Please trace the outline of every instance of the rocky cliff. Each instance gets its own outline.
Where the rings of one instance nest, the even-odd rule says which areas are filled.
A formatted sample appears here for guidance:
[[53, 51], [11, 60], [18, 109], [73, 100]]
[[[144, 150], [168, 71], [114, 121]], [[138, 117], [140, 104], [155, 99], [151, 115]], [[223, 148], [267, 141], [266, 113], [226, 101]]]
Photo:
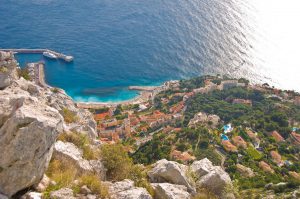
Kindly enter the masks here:
[[[21, 190], [37, 184], [42, 178], [51, 158], [55, 141], [56, 141], [58, 134], [64, 131], [76, 131], [88, 135], [92, 141], [96, 138], [96, 132], [95, 130], [96, 124], [91, 114], [87, 111], [82, 109], [78, 109], [72, 99], [61, 90], [55, 90], [49, 87], [41, 87], [18, 76], [18, 65], [12, 53], [4, 52], [0, 52], [0, 149], [0, 192], [9, 197]], [[73, 114], [77, 121], [66, 122], [64, 118], [64, 110]]]

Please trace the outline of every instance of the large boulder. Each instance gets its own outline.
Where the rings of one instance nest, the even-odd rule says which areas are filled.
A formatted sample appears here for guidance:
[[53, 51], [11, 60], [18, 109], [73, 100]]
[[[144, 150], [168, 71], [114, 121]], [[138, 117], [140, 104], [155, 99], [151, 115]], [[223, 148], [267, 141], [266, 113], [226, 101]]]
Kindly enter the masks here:
[[1, 155], [0, 162], [0, 192], [10, 196], [23, 189], [39, 183], [42, 178], [51, 158], [54, 144], [58, 134], [63, 128], [63, 119], [57, 110], [44, 104], [35, 97], [31, 97], [29, 93], [19, 88], [8, 88], [0, 92], [0, 151]]
[[67, 142], [57, 141], [55, 144], [54, 149], [53, 158], [61, 161], [68, 165], [73, 165], [76, 169], [78, 171], [78, 175], [92, 173], [96, 173], [102, 178], [100, 179], [105, 180], [106, 170], [104, 166], [100, 160], [87, 160], [82, 157], [83, 153], [82, 150], [78, 148], [72, 143]]
[[14, 58], [13, 53], [0, 51], [0, 89], [3, 89], [11, 84], [14, 80], [18, 79], [17, 64], [16, 60]]
[[[221, 167], [217, 166], [213, 166], [213, 164], [206, 158], [199, 161], [195, 161], [191, 166], [191, 171], [195, 174], [198, 179], [196, 183], [197, 183], [197, 186], [206, 188], [215, 194], [225, 199], [225, 195], [224, 194], [226, 190], [228, 192], [227, 188], [228, 188], [232, 187], [232, 183], [230, 177]], [[226, 198], [234, 198], [233, 194], [229, 193], [227, 193]]]
[[199, 161], [194, 161], [192, 165], [190, 167], [191, 169], [197, 176], [199, 178], [207, 174], [211, 171], [213, 170], [214, 166], [210, 160], [206, 158], [203, 159]]
[[148, 175], [152, 183], [161, 183], [168, 182], [173, 184], [182, 185], [186, 186], [188, 191], [194, 193], [195, 193], [196, 190], [193, 181], [189, 178], [187, 177], [188, 167], [186, 166], [173, 161], [169, 161], [165, 159], [163, 159], [158, 161], [153, 165], [153, 169], [148, 172]]
[[152, 197], [147, 191], [145, 188], [137, 187], [134, 186], [134, 182], [130, 180], [126, 179], [124, 180], [119, 182], [113, 183], [107, 183], [109, 187], [109, 192], [111, 196], [112, 199], [152, 199]]
[[185, 186], [181, 185], [177, 185], [166, 183], [153, 183], [151, 184], [154, 189], [155, 193], [155, 198], [160, 199], [190, 199], [191, 197], [191, 195], [187, 192], [187, 188]]

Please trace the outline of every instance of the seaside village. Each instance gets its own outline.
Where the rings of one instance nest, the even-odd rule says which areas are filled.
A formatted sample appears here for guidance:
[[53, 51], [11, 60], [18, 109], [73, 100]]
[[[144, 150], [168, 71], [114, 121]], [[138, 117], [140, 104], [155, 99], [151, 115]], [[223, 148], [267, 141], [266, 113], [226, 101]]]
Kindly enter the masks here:
[[[255, 90], [268, 93], [268, 98], [275, 98], [281, 101], [287, 100], [300, 107], [300, 97], [297, 96], [290, 100], [289, 93], [271, 88], [267, 84], [261, 85], [253, 85], [242, 83], [237, 80], [222, 80], [216, 85], [208, 75], [203, 86], [189, 91], [181, 90], [179, 81], [172, 81], [166, 82], [163, 86], [141, 92], [148, 98], [121, 105], [108, 105], [94, 110], [94, 117], [97, 123], [98, 135], [101, 142], [109, 144], [117, 143], [129, 139], [138, 147], [150, 141], [156, 133], [161, 132], [167, 134], [174, 132], [180, 132], [181, 128], [176, 127], [176, 123], [181, 122], [183, 119], [187, 100], [197, 94], [206, 94], [220, 89], [220, 91], [236, 87], [248, 87]], [[227, 153], [237, 153], [241, 150], [245, 150], [252, 154], [255, 159], [259, 160], [265, 150], [260, 146], [261, 142], [260, 136], [250, 128], [246, 127], [245, 135], [241, 137], [240, 127], [235, 127], [230, 124], [223, 124], [221, 128], [215, 128], [223, 123], [219, 116], [199, 112], [188, 122], [188, 127], [192, 128], [198, 125], [209, 125], [214, 131], [220, 146], [218, 150], [221, 156]], [[187, 151], [180, 151], [173, 148], [170, 155], [174, 159], [184, 162], [192, 161], [196, 158]], [[277, 150], [273, 149], [270, 153], [271, 158], [278, 166], [289, 165], [294, 163], [283, 159]], [[172, 94], [167, 97], [161, 97], [158, 103], [162, 106], [168, 104], [172, 104], [167, 110], [163, 111], [155, 107], [156, 102], [155, 95], [163, 91], [167, 92], [171, 90]], [[300, 134], [296, 132], [300, 129], [295, 126], [291, 131], [288, 139], [296, 145], [300, 146]], [[237, 99], [231, 99], [231, 104], [242, 104], [248, 106], [252, 106], [252, 100], [235, 98]], [[274, 140], [278, 143], [286, 141], [276, 130], [269, 133], [270, 138]], [[260, 161], [259, 166], [263, 171], [274, 173], [274, 171], [270, 165], [264, 161]], [[291, 174], [300, 179], [300, 174], [291, 171]], [[243, 165], [238, 165], [237, 169], [244, 169]], [[181, 99], [173, 103], [169, 103], [175, 99]], [[133, 152], [134, 149], [129, 147], [127, 150]], [[246, 141], [243, 137], [250, 138]]]

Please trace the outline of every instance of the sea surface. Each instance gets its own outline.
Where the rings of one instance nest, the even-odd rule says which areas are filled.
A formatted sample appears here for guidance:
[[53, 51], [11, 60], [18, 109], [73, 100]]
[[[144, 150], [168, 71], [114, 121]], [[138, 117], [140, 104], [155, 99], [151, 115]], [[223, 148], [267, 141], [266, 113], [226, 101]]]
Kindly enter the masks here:
[[206, 74], [224, 74], [236, 77], [245, 77], [250, 79], [254, 82], [267, 82], [272, 85], [287, 89], [292, 89], [300, 91], [300, 11], [300, 4], [298, 0], [84, 0], [0, 0], [0, 48], [46, 48], [74, 56], [74, 63], [67, 63], [62, 61], [45, 59], [42, 55], [19, 54], [17, 57], [23, 67], [28, 62], [44, 60], [46, 64], [46, 80], [48, 84], [65, 89], [70, 96], [77, 101], [90, 101], [113, 102], [131, 99], [137, 95], [135, 91], [130, 91], [126, 88], [131, 85], [158, 85], [167, 80], [180, 79]]

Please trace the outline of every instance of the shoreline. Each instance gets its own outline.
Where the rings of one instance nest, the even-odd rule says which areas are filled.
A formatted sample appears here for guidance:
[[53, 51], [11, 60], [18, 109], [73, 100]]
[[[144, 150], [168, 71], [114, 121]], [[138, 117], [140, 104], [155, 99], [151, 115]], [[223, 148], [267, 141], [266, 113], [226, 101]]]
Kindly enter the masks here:
[[138, 96], [134, 97], [134, 98], [123, 101], [115, 102], [75, 102], [78, 107], [81, 108], [91, 108], [95, 109], [98, 108], [111, 107], [115, 107], [119, 105], [131, 105], [144, 103], [154, 98], [156, 91], [163, 87], [161, 86], [151, 86], [151, 89], [149, 89], [149, 86], [130, 86], [127, 88], [130, 90], [135, 90], [139, 92]]

